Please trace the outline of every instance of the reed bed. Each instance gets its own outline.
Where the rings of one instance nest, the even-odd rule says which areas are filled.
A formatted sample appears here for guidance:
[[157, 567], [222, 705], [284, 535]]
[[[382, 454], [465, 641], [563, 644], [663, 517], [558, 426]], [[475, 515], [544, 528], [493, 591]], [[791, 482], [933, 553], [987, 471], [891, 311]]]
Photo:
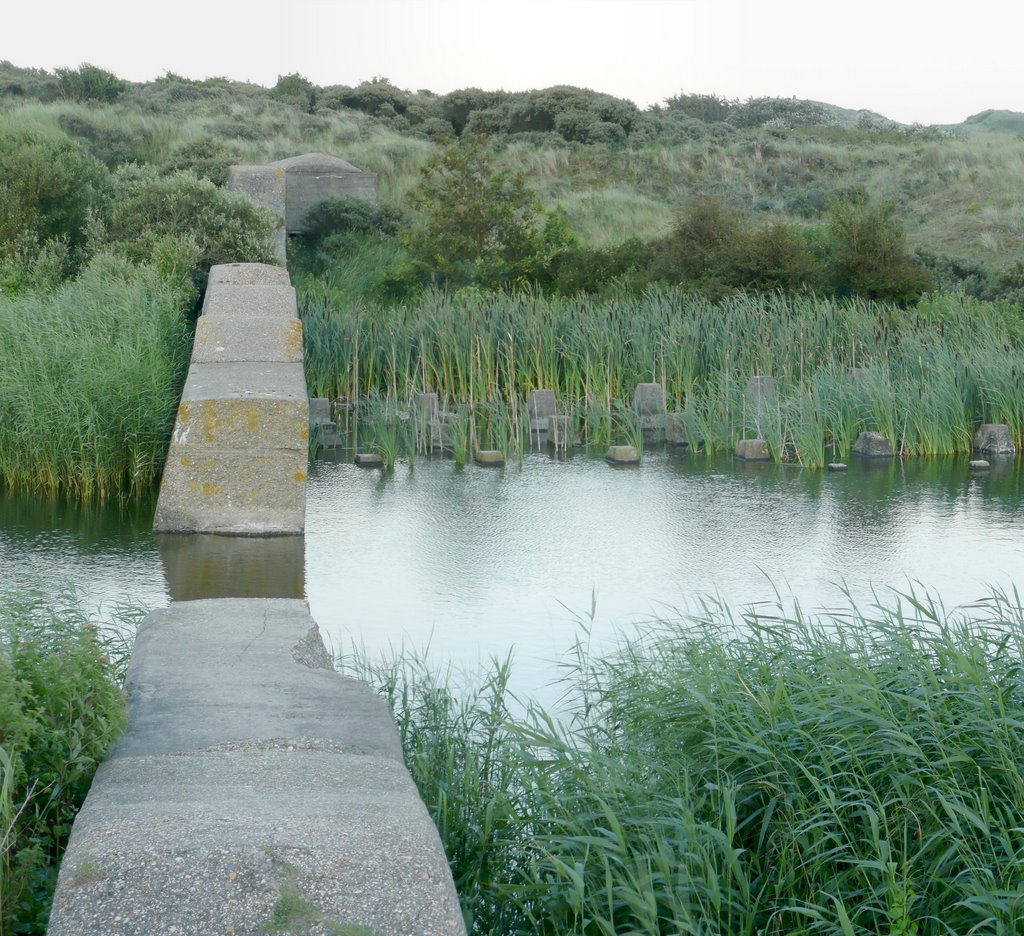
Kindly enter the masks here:
[[36, 294], [0, 299], [0, 484], [48, 495], [64, 493], [88, 500], [135, 496], [150, 489], [162, 467], [189, 355], [189, 331], [184, 310], [188, 303], [152, 269], [134, 266], [110, 256], [99, 256], [75, 279], [49, 295]]
[[566, 677], [566, 700], [557, 716], [509, 696], [510, 661], [497, 661], [478, 689], [460, 689], [450, 673], [434, 673], [422, 660], [354, 661], [354, 670], [377, 685], [393, 707], [409, 766], [445, 842], [471, 934], [706, 934], [710, 936], [801, 934], [936, 936], [1020, 933], [1024, 923], [1024, 614], [1019, 593], [995, 592], [975, 606], [947, 612], [933, 596], [910, 592], [891, 601], [807, 615], [797, 605], [760, 606], [736, 615], [719, 600], [706, 600], [697, 612], [653, 624], [614, 655], [597, 660], [578, 649]]
[[[587, 298], [553, 298], [529, 291], [507, 294], [429, 292], [415, 302], [382, 309], [336, 299], [328, 282], [310, 282], [301, 299], [308, 380], [318, 394], [349, 400], [387, 394], [404, 408], [418, 391], [435, 392], [450, 405], [483, 404], [518, 407], [534, 387], [554, 389], [564, 411], [575, 414], [587, 441], [605, 441], [610, 416], [628, 406], [636, 383], [654, 381], [664, 385], [670, 409], [685, 413], [694, 435], [707, 451], [729, 450], [743, 435], [762, 434], [775, 457], [821, 467], [830, 446], [845, 452], [861, 429], [883, 432], [902, 455], [942, 455], [969, 451], [972, 432], [979, 422], [1008, 422], [1019, 446], [1024, 442], [1024, 322], [1011, 309], [947, 295], [927, 299], [911, 310], [858, 300], [834, 301], [807, 296], [747, 295], [718, 302], [668, 289], [598, 301]], [[772, 413], [752, 411], [745, 387], [752, 375], [773, 375], [778, 388]]]

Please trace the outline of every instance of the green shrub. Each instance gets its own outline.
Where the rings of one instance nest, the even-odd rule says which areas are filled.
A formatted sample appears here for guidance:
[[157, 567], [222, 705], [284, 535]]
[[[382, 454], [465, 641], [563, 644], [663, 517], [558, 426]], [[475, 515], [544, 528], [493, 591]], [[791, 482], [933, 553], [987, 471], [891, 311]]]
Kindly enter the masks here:
[[75, 261], [85, 257], [95, 217], [104, 212], [110, 194], [110, 177], [105, 167], [76, 144], [64, 139], [25, 132], [0, 133], [0, 163], [4, 168], [4, 183], [0, 188], [0, 257], [10, 258], [27, 252], [33, 254], [49, 242], [63, 241]]
[[293, 73], [286, 75], [280, 76], [271, 92], [271, 97], [279, 101], [290, 104], [307, 113], [312, 113], [317, 102], [318, 90], [313, 83], [298, 73]]
[[185, 170], [162, 176], [153, 167], [121, 167], [114, 177], [115, 189], [107, 226], [107, 241], [134, 261], [146, 262], [156, 243], [169, 237], [194, 242], [196, 261], [190, 275], [197, 286], [203, 282], [211, 265], [232, 262], [275, 262], [271, 237], [278, 220], [269, 210], [256, 206], [244, 195], [217, 188], [212, 182]]
[[237, 148], [220, 140], [209, 137], [203, 137], [183, 144], [174, 149], [167, 161], [161, 168], [166, 173], [190, 171], [200, 179], [208, 180], [218, 187], [226, 185], [229, 166], [241, 163], [241, 153]]
[[[83, 802], [96, 769], [126, 723], [125, 701], [119, 686], [123, 658], [118, 643], [95, 626], [77, 594], [69, 593], [47, 601], [39, 593], [0, 593], [0, 934], [44, 934], [59, 863], [75, 816]], [[116, 624], [134, 628], [139, 610], [125, 607], [115, 611]]]
[[372, 202], [364, 198], [350, 196], [331, 198], [316, 205], [306, 216], [304, 238], [315, 244], [329, 235], [344, 234], [368, 234], [375, 233], [391, 236], [397, 234], [405, 219], [404, 213], [394, 207]]
[[478, 137], [447, 147], [428, 161], [422, 171], [422, 184], [409, 200], [423, 215], [423, 223], [405, 235], [413, 278], [436, 279], [458, 285], [472, 284], [493, 288], [519, 281], [534, 281], [549, 276], [557, 254], [573, 241], [563, 213], [545, 213], [533, 193], [527, 188], [523, 174], [496, 169], [490, 152]]
[[61, 114], [58, 118], [58, 125], [71, 137], [80, 141], [86, 150], [110, 168], [126, 163], [147, 161], [153, 147], [153, 132], [146, 128], [101, 119], [95, 120], [82, 114], [70, 112]]
[[929, 286], [928, 271], [912, 258], [907, 248], [905, 235], [893, 204], [856, 204], [844, 199], [835, 202], [829, 211], [829, 226], [833, 243], [832, 268], [833, 286], [840, 295], [856, 295], [906, 304], [916, 301]]
[[57, 76], [60, 96], [65, 99], [81, 102], [92, 101], [111, 103], [127, 90], [128, 84], [111, 72], [84, 62], [77, 68], [57, 68], [55, 72]]

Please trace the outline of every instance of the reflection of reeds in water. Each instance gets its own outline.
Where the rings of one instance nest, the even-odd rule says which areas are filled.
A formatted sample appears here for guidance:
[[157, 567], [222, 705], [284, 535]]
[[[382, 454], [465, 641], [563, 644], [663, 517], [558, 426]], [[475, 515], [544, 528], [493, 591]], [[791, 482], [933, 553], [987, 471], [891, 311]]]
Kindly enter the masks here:
[[[856, 300], [837, 302], [808, 297], [746, 296], [716, 302], [670, 290], [600, 300], [553, 298], [530, 292], [491, 295], [428, 293], [412, 304], [372, 310], [333, 307], [324, 295], [304, 297], [304, 324], [308, 336], [307, 363], [329, 395], [350, 400], [375, 392], [408, 401], [417, 390], [434, 389], [452, 410], [458, 404], [473, 404], [474, 432], [490, 431], [496, 409], [504, 405], [511, 430], [508, 445], [524, 449], [523, 404], [531, 388], [553, 389], [561, 412], [576, 413], [584, 440], [596, 448], [613, 442], [616, 401], [628, 401], [638, 383], [655, 380], [664, 384], [669, 411], [684, 413], [708, 452], [727, 451], [748, 432], [765, 437], [774, 456], [820, 466], [826, 445], [845, 452], [860, 430], [874, 430], [889, 436], [900, 454], [917, 455], [967, 452], [973, 427], [981, 421], [1008, 422], [1019, 446], [1024, 440], [1024, 329], [1011, 309], [949, 297], [927, 299], [911, 310]], [[751, 413], [743, 391], [752, 375], [773, 376], [777, 390], [770, 411]]]

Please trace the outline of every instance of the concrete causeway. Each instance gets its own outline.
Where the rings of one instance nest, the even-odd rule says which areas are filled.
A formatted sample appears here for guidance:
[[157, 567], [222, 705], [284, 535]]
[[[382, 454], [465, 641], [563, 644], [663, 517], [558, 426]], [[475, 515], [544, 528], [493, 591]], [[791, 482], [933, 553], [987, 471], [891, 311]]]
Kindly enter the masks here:
[[65, 854], [48, 933], [52, 936], [213, 936], [217, 934], [306, 933], [394, 936], [463, 936], [465, 930], [447, 862], [435, 828], [403, 763], [397, 732], [385, 703], [363, 683], [336, 674], [304, 601], [285, 599], [224, 599], [178, 603], [148, 615], [139, 632], [128, 674], [131, 725], [96, 777]]
[[[259, 263], [213, 267], [153, 522], [173, 599], [169, 608], [150, 613], [139, 628], [128, 672], [129, 727], [98, 772], [74, 826], [60, 872], [48, 929], [50, 936], [250, 936], [267, 933], [299, 933], [329, 936], [466, 936], [449, 867], [436, 829], [403, 762], [400, 741], [387, 705], [366, 684], [337, 675], [301, 593], [309, 409], [303, 372], [301, 327], [287, 271]], [[245, 597], [208, 597], [211, 569], [243, 569]]]
[[308, 452], [308, 400], [304, 375], [302, 331], [287, 270], [262, 264], [225, 264], [212, 268], [202, 313], [197, 323], [191, 363], [178, 410], [155, 512], [154, 531], [164, 533], [212, 533], [259, 536], [303, 533]]

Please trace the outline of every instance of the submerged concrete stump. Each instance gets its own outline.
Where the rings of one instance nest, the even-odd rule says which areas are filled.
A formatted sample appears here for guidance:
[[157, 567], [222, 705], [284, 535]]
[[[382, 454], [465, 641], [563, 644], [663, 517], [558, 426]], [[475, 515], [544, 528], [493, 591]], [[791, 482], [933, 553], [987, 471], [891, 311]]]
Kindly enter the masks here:
[[474, 457], [474, 461], [479, 465], [485, 467], [503, 467], [506, 462], [504, 454], [498, 450], [478, 450]]
[[238, 535], [302, 534], [304, 526], [309, 433], [309, 412], [302, 360], [302, 335], [293, 288], [280, 280], [280, 272], [261, 264], [236, 264], [213, 268], [204, 311], [197, 324], [192, 360], [179, 407], [156, 507], [154, 531], [168, 533], [218, 533]]
[[672, 413], [665, 416], [665, 428], [666, 444], [677, 446], [689, 446], [689, 434], [685, 418], [682, 413]]
[[660, 383], [640, 383], [636, 388], [633, 399], [633, 410], [639, 421], [641, 429], [647, 434], [664, 432], [666, 411], [666, 399], [664, 389]]
[[244, 194], [253, 202], [274, 212], [281, 221], [274, 229], [273, 238], [276, 259], [283, 268], [286, 262], [286, 170], [278, 166], [248, 165], [237, 165], [229, 167], [226, 189]]
[[826, 469], [830, 472], [842, 473], [848, 470], [847, 464], [839, 462], [834, 463], [829, 463]]
[[638, 464], [640, 460], [640, 456], [636, 447], [631, 445], [616, 445], [609, 448], [606, 455], [606, 461], [614, 465], [623, 465]]
[[985, 471], [990, 470], [991, 466], [990, 462], [986, 460], [982, 460], [971, 460], [969, 463], [970, 470], [975, 471]]
[[863, 458], [890, 458], [894, 456], [892, 443], [888, 438], [878, 432], [860, 432], [851, 449], [852, 453]]
[[742, 439], [737, 442], [734, 451], [734, 457], [740, 460], [747, 461], [767, 461], [771, 459], [766, 441], [762, 439]]
[[309, 426], [310, 438], [317, 447], [328, 448], [336, 448], [342, 443], [342, 436], [332, 416], [331, 402], [329, 398], [309, 398]]
[[567, 415], [557, 415], [549, 417], [548, 444], [557, 451], [567, 451], [570, 445], [574, 446], [579, 445], [580, 441], [573, 418]]
[[986, 454], [999, 455], [1013, 455], [1017, 450], [1009, 426], [1005, 424], [981, 424], [975, 434], [972, 441], [972, 449]]
[[385, 936], [464, 936], [465, 930], [446, 858], [433, 824], [402, 761], [399, 739], [386, 703], [363, 683], [337, 675], [303, 600], [225, 599], [179, 603], [149, 614], [139, 629], [127, 679], [131, 724], [97, 774], [74, 827], [61, 869], [48, 930], [49, 936], [200, 936], [299, 931], [274, 916], [285, 908], [301, 914], [302, 932], [365, 932]]

